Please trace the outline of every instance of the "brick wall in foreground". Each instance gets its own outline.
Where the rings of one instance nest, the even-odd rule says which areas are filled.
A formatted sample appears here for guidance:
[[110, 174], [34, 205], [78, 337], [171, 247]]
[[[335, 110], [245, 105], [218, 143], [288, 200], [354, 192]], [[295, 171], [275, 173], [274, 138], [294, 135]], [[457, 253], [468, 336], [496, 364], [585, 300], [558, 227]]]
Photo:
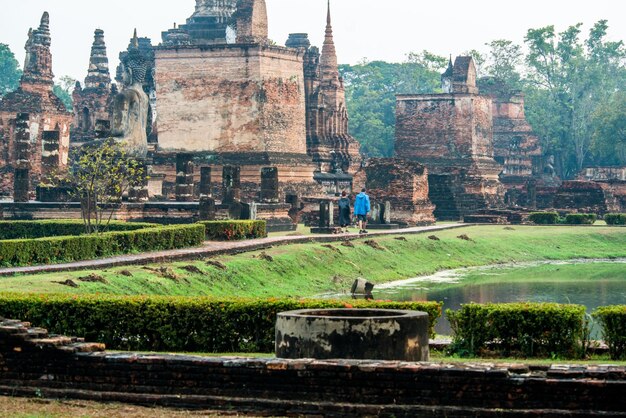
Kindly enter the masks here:
[[366, 361], [333, 361], [213, 358], [105, 353], [100, 344], [87, 344], [79, 339], [51, 336], [45, 331], [17, 321], [0, 320], [0, 393], [10, 395], [37, 395], [193, 408], [200, 408], [282, 415], [433, 417], [518, 417], [626, 416], [626, 368], [613, 366], [533, 366], [517, 365], [409, 363]]

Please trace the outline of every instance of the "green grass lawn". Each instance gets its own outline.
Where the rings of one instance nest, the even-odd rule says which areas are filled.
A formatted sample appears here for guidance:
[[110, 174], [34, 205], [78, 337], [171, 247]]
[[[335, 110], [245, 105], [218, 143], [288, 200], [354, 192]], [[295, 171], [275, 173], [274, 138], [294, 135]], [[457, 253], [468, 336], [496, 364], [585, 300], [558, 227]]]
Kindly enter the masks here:
[[[431, 234], [364, 238], [353, 241], [354, 248], [339, 244], [297, 244], [277, 247], [260, 252], [218, 257], [212, 260], [221, 263], [226, 269], [207, 264], [207, 260], [200, 260], [159, 265], [122, 267], [103, 270], [0, 278], [0, 292], [17, 292], [134, 295], [140, 294], [193, 296], [198, 295], [262, 297], [305, 297], [327, 292], [340, 292], [348, 289], [355, 278], [363, 277], [377, 284], [455, 268], [538, 260], [562, 260], [576, 258], [607, 258], [626, 257], [626, 229], [615, 227], [547, 227], [517, 226], [513, 228], [500, 226], [474, 226], [466, 228], [433, 233], [439, 240], [428, 239]], [[69, 279], [79, 287], [72, 287], [60, 283]], [[366, 243], [372, 239], [380, 248], [374, 248]], [[462, 234], [466, 235], [471, 241], [458, 238]]]

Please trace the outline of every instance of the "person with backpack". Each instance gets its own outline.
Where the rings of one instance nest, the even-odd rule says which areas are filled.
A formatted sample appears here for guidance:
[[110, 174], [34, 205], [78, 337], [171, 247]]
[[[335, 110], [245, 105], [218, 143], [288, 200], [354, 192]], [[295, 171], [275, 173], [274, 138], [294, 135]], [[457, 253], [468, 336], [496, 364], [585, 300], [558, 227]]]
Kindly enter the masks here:
[[351, 204], [350, 200], [347, 196], [346, 191], [343, 191], [340, 199], [338, 203], [339, 213], [339, 223], [344, 232], [349, 232], [347, 228], [351, 222]]
[[370, 199], [366, 193], [366, 189], [364, 188], [359, 195], [357, 195], [354, 206], [354, 214], [357, 218], [359, 229], [359, 234], [366, 234], [369, 232], [366, 230], [367, 222], [367, 217], [371, 210]]

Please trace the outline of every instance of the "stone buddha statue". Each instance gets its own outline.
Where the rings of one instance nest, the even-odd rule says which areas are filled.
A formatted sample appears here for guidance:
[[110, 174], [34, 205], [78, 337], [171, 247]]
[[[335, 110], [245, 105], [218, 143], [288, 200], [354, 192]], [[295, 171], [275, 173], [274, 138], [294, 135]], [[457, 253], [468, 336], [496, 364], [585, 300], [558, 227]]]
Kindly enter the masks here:
[[133, 41], [128, 54], [121, 64], [123, 71], [123, 80], [124, 88], [113, 100], [112, 136], [124, 145], [129, 156], [142, 159], [147, 156], [147, 126], [149, 106], [149, 99], [142, 86], [147, 73], [147, 64], [140, 54], [137, 35], [135, 30]]

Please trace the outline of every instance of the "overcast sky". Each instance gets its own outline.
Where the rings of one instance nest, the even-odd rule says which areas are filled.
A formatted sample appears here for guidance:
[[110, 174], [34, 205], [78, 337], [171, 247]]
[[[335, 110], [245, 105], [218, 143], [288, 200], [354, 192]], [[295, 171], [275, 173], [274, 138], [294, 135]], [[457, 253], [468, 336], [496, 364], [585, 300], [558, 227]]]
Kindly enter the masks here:
[[[484, 49], [484, 44], [495, 39], [510, 39], [521, 44], [527, 29], [553, 25], [560, 31], [573, 24], [582, 22], [585, 34], [598, 19], [609, 19], [609, 37], [614, 40], [626, 40], [626, 2], [622, 0], [527, 0], [520, 2], [501, 0], [450, 0], [444, 1], [394, 0], [331, 0], [336, 44], [340, 63], [354, 64], [365, 58], [372, 60], [403, 61], [408, 52], [426, 50], [442, 55], [456, 55], [471, 49]], [[182, 23], [194, 12], [195, 0], [101, 0], [2, 0], [2, 12], [0, 16], [0, 43], [8, 44], [23, 66], [24, 45], [29, 27], [37, 28], [42, 13], [47, 10], [51, 16], [53, 70], [56, 76], [69, 75], [82, 81], [86, 75], [94, 28], [103, 28], [112, 70], [116, 66], [118, 52], [126, 48], [135, 26], [140, 36], [152, 37], [153, 44], [159, 44], [161, 31], [171, 28], [174, 22]], [[308, 32], [313, 45], [321, 46], [325, 24], [326, 0], [267, 0], [270, 37], [283, 46], [290, 32]]]

